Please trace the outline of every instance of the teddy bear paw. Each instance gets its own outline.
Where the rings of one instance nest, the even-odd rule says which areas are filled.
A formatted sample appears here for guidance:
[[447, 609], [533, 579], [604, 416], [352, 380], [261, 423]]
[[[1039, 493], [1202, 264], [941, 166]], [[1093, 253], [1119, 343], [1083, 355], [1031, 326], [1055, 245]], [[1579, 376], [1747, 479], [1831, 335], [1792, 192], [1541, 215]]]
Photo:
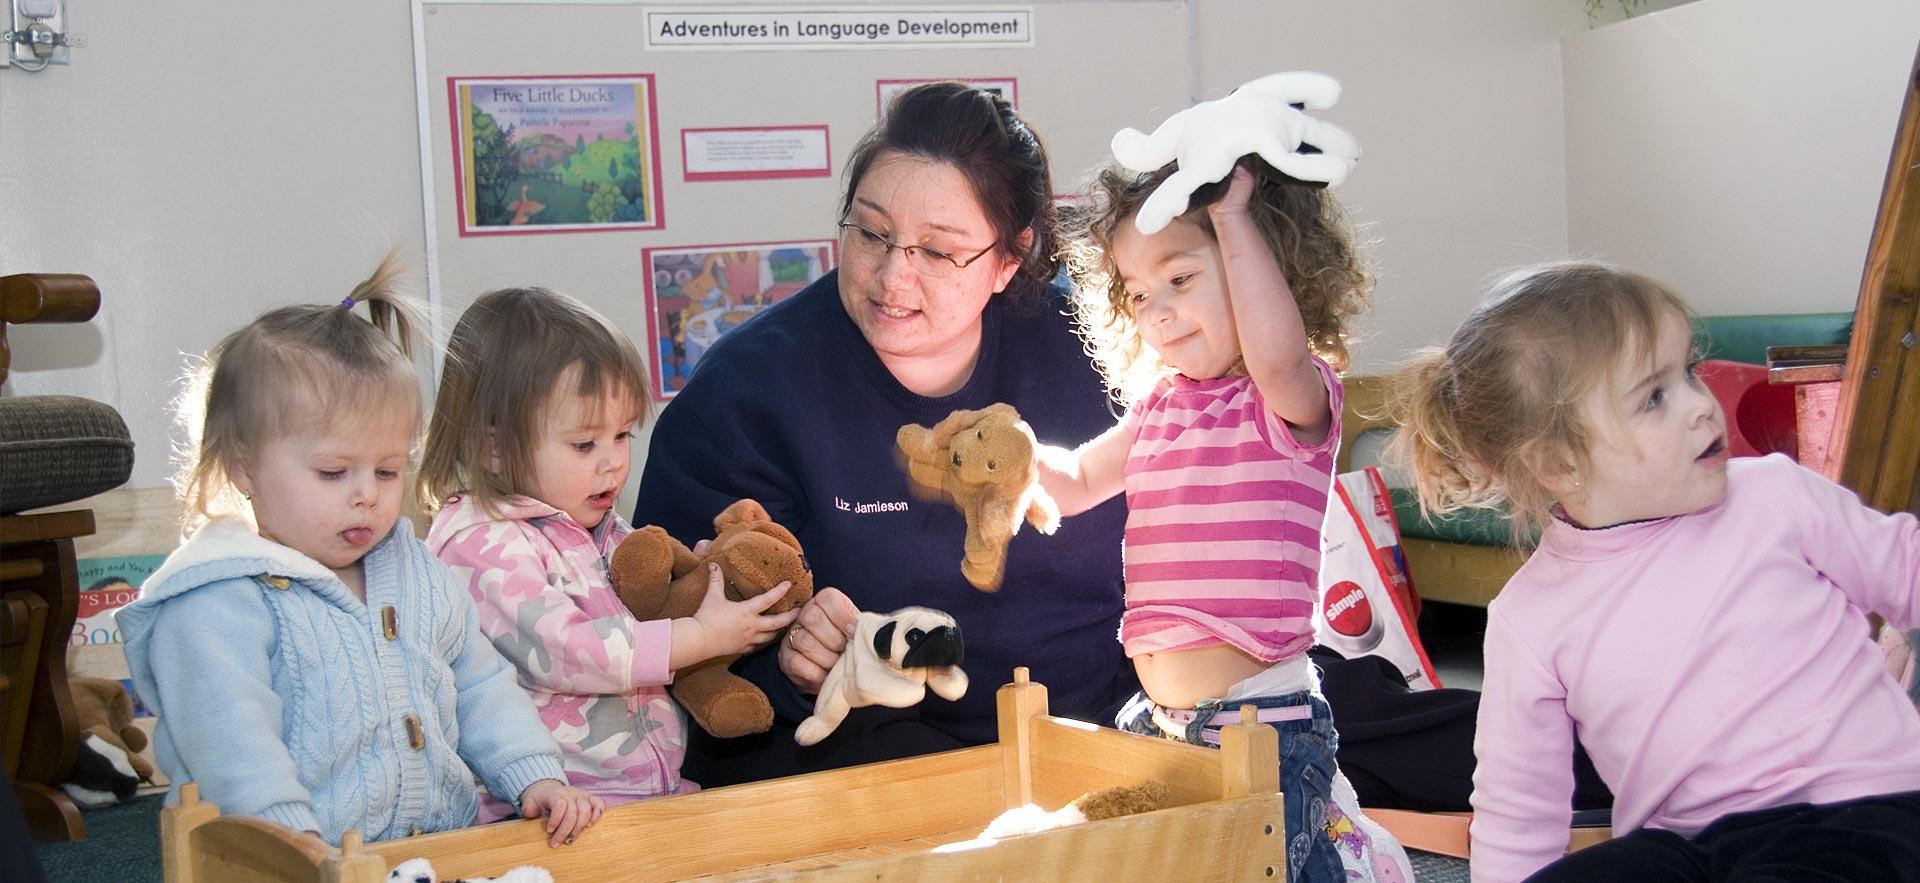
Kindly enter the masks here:
[[770, 729], [773, 721], [773, 711], [763, 693], [740, 691], [719, 696], [704, 705], [695, 719], [707, 733], [717, 738], [732, 738], [766, 732]]

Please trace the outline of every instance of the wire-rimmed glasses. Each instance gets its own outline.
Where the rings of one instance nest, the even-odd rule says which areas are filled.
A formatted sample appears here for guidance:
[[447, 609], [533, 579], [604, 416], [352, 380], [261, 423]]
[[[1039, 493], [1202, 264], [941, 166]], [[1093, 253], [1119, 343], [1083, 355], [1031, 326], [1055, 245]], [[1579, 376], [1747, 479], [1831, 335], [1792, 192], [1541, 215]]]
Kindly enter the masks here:
[[962, 259], [938, 250], [918, 245], [898, 245], [879, 233], [855, 222], [842, 221], [839, 225], [851, 251], [869, 259], [882, 259], [888, 252], [898, 249], [904, 253], [910, 265], [921, 275], [936, 278], [951, 276], [992, 251], [995, 246], [991, 244], [972, 256]]

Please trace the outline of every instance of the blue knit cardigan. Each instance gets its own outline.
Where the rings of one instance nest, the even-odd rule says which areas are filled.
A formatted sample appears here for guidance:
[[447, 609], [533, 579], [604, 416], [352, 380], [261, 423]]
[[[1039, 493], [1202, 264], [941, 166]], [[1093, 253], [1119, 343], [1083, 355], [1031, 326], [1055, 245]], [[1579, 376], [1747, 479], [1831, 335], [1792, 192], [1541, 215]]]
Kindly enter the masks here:
[[335, 844], [345, 831], [358, 830], [369, 842], [472, 825], [478, 806], [475, 772], [494, 795], [515, 806], [524, 788], [542, 778], [564, 779], [553, 742], [507, 663], [480, 633], [470, 597], [402, 521], [364, 557], [366, 600], [357, 599], [328, 568], [231, 520], [216, 520], [195, 533], [142, 587], [141, 597], [116, 615], [136, 691], [158, 717], [155, 745], [159, 766], [177, 785], [192, 780], [223, 812], [261, 817], [296, 830], [314, 830]]

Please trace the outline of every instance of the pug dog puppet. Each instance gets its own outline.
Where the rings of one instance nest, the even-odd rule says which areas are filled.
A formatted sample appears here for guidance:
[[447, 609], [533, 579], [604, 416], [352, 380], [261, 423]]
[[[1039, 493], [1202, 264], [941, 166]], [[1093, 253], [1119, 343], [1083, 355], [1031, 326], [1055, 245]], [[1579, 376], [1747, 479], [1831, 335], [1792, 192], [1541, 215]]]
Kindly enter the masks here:
[[963, 643], [957, 624], [950, 614], [922, 607], [906, 607], [888, 614], [860, 612], [855, 633], [827, 676], [816, 700], [814, 713], [798, 726], [795, 740], [802, 746], [814, 745], [833, 733], [851, 709], [875, 704], [904, 709], [922, 700], [928, 687], [947, 700], [958, 700], [967, 690], [967, 676], [958, 666], [963, 660]]

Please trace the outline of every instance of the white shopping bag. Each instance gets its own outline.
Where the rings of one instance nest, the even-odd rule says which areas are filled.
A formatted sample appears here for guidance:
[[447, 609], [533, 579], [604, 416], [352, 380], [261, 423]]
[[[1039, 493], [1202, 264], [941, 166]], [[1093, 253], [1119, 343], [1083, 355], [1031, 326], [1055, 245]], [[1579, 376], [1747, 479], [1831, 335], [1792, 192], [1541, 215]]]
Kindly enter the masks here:
[[1441, 686], [1415, 629], [1418, 599], [1406, 569], [1390, 495], [1376, 467], [1336, 476], [1323, 530], [1320, 578], [1321, 600], [1315, 611], [1316, 641], [1349, 658], [1370, 654], [1385, 658], [1398, 668], [1412, 689], [1423, 690]]

